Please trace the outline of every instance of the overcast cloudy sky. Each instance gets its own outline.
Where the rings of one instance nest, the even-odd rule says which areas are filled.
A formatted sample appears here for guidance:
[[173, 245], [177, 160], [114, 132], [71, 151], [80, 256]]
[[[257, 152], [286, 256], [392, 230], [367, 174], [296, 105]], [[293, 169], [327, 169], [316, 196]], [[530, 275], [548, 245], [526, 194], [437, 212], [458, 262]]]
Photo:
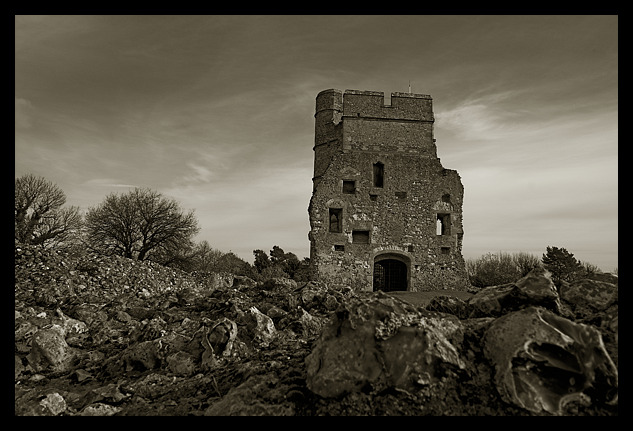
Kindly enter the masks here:
[[410, 81], [413, 92], [433, 96], [438, 154], [445, 168], [458, 170], [465, 188], [463, 255], [472, 259], [488, 252], [527, 252], [542, 256], [547, 246], [565, 247], [579, 259], [611, 272], [618, 264], [618, 16], [501, 16], [297, 16], [153, 16], [15, 16], [15, 177], [32, 173], [56, 183], [67, 194], [67, 204], [87, 209], [102, 202], [109, 193], [125, 193], [133, 187], [146, 187], [176, 199], [184, 210], [194, 209], [202, 231], [196, 239], [252, 262], [254, 249], [270, 250], [275, 244], [301, 258], [309, 256], [307, 209], [312, 190], [315, 96], [322, 90], [332, 88], [406, 93]]

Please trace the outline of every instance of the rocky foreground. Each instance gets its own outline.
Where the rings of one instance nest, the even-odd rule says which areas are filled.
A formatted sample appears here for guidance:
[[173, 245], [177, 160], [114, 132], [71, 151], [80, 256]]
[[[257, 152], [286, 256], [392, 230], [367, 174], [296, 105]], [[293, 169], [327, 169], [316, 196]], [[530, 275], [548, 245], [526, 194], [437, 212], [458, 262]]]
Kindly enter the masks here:
[[616, 276], [602, 275], [565, 285], [558, 292], [546, 271], [536, 270], [514, 283], [482, 289], [465, 302], [453, 296], [440, 296], [418, 307], [385, 293], [329, 288], [326, 282], [297, 283], [287, 279], [271, 279], [261, 283], [228, 274], [190, 274], [145, 262], [93, 255], [71, 256], [28, 246], [15, 246], [15, 414], [52, 416], [243, 415], [311, 416], [318, 415], [587, 415], [618, 416], [618, 282]]

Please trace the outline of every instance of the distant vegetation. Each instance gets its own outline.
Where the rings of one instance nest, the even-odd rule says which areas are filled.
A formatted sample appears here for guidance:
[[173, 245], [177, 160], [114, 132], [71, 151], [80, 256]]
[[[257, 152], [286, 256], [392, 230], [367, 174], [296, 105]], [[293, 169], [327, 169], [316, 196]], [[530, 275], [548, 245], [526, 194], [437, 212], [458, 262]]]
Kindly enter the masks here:
[[[308, 282], [309, 257], [300, 261], [297, 256], [276, 245], [267, 254], [261, 249], [253, 250], [254, 263], [250, 264], [231, 252], [225, 252], [212, 248], [207, 241], [194, 242], [193, 237], [200, 231], [193, 210], [185, 214], [177, 202], [149, 189], [137, 188], [126, 193], [108, 195], [101, 204], [88, 209], [84, 218], [76, 206], [64, 207], [67, 198], [61, 188], [44, 178], [28, 174], [15, 180], [15, 243], [31, 244], [71, 252], [91, 251], [106, 255], [118, 255], [137, 260], [147, 260], [189, 272], [206, 273], [229, 273], [246, 276], [258, 281], [273, 277], [282, 277]], [[595, 265], [578, 260], [564, 248], [547, 246], [542, 258], [528, 253], [488, 253], [476, 259], [466, 259], [466, 268], [470, 282], [476, 288], [510, 283], [522, 277], [537, 266], [542, 266], [551, 272], [556, 286], [600, 271]]]
[[66, 244], [74, 239], [79, 235], [82, 224], [82, 218], [77, 207], [63, 207], [66, 202], [66, 197], [63, 191], [56, 185], [42, 177], [27, 174], [15, 180], [15, 238], [18, 242], [52, 247]]
[[[541, 258], [532, 254], [523, 252], [513, 253], [500, 252], [496, 254], [488, 253], [476, 259], [466, 259], [466, 268], [470, 283], [475, 287], [484, 287], [498, 285], [512, 282], [524, 276], [533, 269], [540, 266], [551, 272], [554, 283], [558, 288], [564, 282], [568, 282], [594, 274], [603, 272], [596, 266], [590, 263], [577, 260], [572, 253], [563, 248], [546, 246], [546, 251]], [[617, 276], [617, 269], [613, 271]]]
[[268, 256], [263, 250], [253, 250], [256, 262], [252, 265], [230, 252], [225, 252], [212, 248], [207, 241], [194, 242], [193, 238], [199, 231], [198, 222], [193, 211], [185, 213], [175, 199], [169, 199], [150, 189], [136, 188], [126, 193], [108, 195], [101, 204], [88, 209], [85, 216], [81, 215], [78, 207], [63, 207], [66, 201], [65, 193], [56, 185], [44, 178], [28, 174], [15, 180], [15, 243], [32, 244], [78, 254], [87, 250], [104, 255], [118, 255], [135, 260], [146, 260], [189, 272], [208, 273], [226, 272], [249, 277], [256, 280], [273, 277], [284, 277], [307, 282], [309, 257], [301, 261], [292, 253], [286, 253], [281, 247], [274, 245]]

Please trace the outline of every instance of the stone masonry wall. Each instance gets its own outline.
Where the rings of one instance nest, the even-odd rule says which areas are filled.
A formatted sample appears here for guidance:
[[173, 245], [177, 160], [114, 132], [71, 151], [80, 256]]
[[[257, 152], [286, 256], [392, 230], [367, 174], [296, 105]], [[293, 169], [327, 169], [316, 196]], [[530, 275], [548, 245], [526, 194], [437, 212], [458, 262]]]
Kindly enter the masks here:
[[[392, 93], [392, 106], [383, 106], [383, 93], [329, 90], [318, 95], [315, 128], [315, 170], [313, 195], [309, 205], [312, 278], [350, 286], [357, 290], [372, 290], [375, 260], [388, 257], [407, 263], [407, 290], [465, 289], [467, 285], [464, 261], [461, 254], [463, 189], [458, 172], [443, 168], [437, 155], [433, 134], [433, 116], [430, 96]], [[342, 210], [341, 232], [330, 232], [330, 209]], [[384, 166], [382, 187], [375, 187], [373, 176], [374, 163], [380, 163]], [[437, 233], [438, 213], [447, 227], [443, 235]], [[361, 237], [358, 242], [353, 231], [367, 231], [370, 238]], [[342, 96], [342, 104], [336, 96]]]

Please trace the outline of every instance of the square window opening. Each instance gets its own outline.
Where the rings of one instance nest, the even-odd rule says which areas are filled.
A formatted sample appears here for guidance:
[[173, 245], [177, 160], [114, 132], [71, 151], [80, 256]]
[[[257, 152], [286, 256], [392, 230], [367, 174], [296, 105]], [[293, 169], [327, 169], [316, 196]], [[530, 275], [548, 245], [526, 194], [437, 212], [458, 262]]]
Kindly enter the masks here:
[[450, 247], [441, 247], [441, 249], [440, 250], [442, 255], [446, 255], [450, 254]]
[[344, 245], [334, 245], [334, 251], [336, 251], [343, 252], [345, 249]]
[[355, 181], [349, 180], [343, 180], [343, 185], [342, 190], [344, 194], [355, 194], [356, 190], [355, 183]]
[[369, 231], [367, 230], [354, 230], [352, 233], [352, 243], [361, 244], [369, 244]]

